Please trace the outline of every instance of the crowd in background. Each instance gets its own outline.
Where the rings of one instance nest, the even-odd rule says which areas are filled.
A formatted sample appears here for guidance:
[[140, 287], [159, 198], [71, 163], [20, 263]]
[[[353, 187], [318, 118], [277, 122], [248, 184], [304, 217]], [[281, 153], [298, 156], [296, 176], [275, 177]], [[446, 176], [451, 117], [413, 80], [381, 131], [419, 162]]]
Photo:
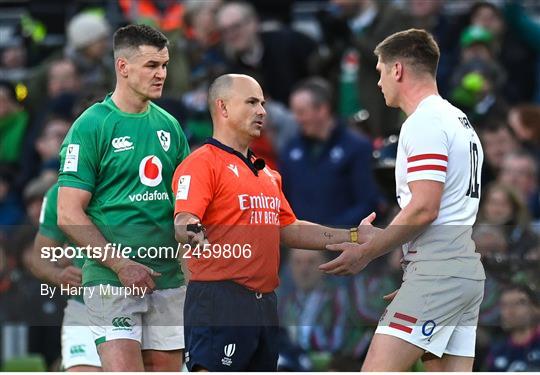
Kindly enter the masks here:
[[[540, 211], [540, 5], [539, 1], [349, 0], [306, 1], [278, 0], [241, 3], [218, 0], [192, 0], [44, 1], [2, 2], [0, 10], [0, 321], [28, 325], [28, 351], [42, 354], [51, 369], [59, 355], [60, 325], [64, 300], [39, 296], [39, 282], [29, 272], [28, 262], [38, 224], [43, 195], [55, 181], [59, 167], [58, 150], [75, 117], [114, 89], [114, 65], [111, 46], [113, 30], [128, 23], [146, 23], [161, 29], [170, 40], [168, 73], [163, 98], [156, 102], [179, 120], [194, 150], [213, 132], [205, 98], [209, 83], [224, 72], [246, 73], [257, 79], [265, 91], [267, 118], [262, 137], [253, 144], [254, 152], [282, 174], [284, 191], [298, 218], [341, 227], [356, 226], [369, 212], [377, 211], [379, 225], [384, 225], [396, 213], [394, 170], [397, 136], [405, 114], [386, 107], [377, 84], [375, 46], [390, 34], [411, 27], [424, 28], [433, 33], [442, 51], [437, 78], [440, 94], [465, 112], [482, 140], [485, 155], [480, 210], [473, 236], [488, 274], [478, 333], [476, 370], [497, 371], [540, 370], [540, 248], [538, 244]], [[316, 269], [330, 254], [283, 248], [278, 312], [283, 326], [279, 368], [289, 370], [358, 370], [376, 325], [386, 303], [381, 297], [398, 288], [402, 275], [399, 250], [377, 261], [357, 276], [345, 278], [326, 277]]]

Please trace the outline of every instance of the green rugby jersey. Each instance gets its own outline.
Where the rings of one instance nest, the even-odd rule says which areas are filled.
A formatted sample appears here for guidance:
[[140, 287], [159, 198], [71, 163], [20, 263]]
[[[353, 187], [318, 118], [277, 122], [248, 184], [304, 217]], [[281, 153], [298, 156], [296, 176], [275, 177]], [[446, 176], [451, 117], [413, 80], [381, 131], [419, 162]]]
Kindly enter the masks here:
[[[57, 210], [58, 184], [54, 184], [46, 193], [43, 200], [39, 221], [39, 233], [45, 237], [55, 240], [64, 245], [68, 242], [68, 239], [60, 229], [57, 224]], [[78, 268], [82, 268], [85, 259], [80, 257], [71, 258], [73, 266]], [[80, 296], [76, 296], [70, 297], [84, 304], [84, 302], [82, 295]]]
[[[122, 112], [108, 95], [103, 102], [95, 104], [89, 108], [76, 120], [63, 143], [60, 153], [61, 161], [59, 186], [87, 190], [93, 195], [85, 212], [110, 243], [116, 244], [116, 248], [131, 247], [130, 258], [163, 274], [155, 280], [157, 289], [176, 288], [183, 284], [183, 279], [177, 259], [171, 254], [167, 257], [155, 257], [155, 252], [147, 254], [145, 250], [151, 247], [176, 248], [177, 244], [174, 235], [173, 213], [174, 201], [171, 184], [175, 168], [190, 153], [187, 141], [177, 121], [168, 113], [151, 102], [144, 113], [136, 114]], [[83, 285], [88, 286], [102, 284], [122, 286], [115, 272], [92, 259], [87, 259], [83, 268]]]

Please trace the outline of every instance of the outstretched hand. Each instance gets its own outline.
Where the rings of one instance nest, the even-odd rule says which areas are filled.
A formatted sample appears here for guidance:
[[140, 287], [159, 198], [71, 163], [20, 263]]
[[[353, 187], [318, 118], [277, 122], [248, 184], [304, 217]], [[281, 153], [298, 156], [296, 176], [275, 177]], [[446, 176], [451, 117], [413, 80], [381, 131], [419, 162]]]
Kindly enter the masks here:
[[371, 260], [366, 254], [367, 244], [361, 244], [346, 242], [345, 243], [335, 244], [326, 246], [327, 250], [343, 252], [335, 259], [319, 266], [319, 269], [329, 274], [342, 276], [356, 274], [365, 268]]
[[373, 222], [376, 218], [376, 214], [377, 213], [373, 212], [363, 219], [360, 223], [357, 228], [357, 233], [358, 237], [357, 242], [361, 244], [368, 242], [378, 233], [383, 230], [372, 225]]

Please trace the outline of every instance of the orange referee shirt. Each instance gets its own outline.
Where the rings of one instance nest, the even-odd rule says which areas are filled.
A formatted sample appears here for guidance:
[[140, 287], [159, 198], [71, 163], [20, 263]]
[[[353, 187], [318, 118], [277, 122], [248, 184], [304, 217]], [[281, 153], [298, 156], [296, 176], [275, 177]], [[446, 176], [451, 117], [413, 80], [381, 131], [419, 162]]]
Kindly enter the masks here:
[[296, 218], [282, 191], [280, 174], [266, 167], [259, 171], [253, 164], [255, 156], [250, 152], [247, 159], [238, 152], [211, 138], [207, 143], [187, 157], [176, 169], [173, 179], [173, 191], [176, 195], [175, 204], [175, 215], [181, 212], [188, 212], [198, 217], [205, 228], [210, 245], [204, 252], [202, 248], [191, 252], [197, 256], [188, 253], [187, 265], [191, 275], [191, 280], [206, 281], [230, 280], [242, 285], [251, 290], [264, 293], [273, 291], [279, 284], [278, 272], [279, 258], [280, 228], [292, 224]]

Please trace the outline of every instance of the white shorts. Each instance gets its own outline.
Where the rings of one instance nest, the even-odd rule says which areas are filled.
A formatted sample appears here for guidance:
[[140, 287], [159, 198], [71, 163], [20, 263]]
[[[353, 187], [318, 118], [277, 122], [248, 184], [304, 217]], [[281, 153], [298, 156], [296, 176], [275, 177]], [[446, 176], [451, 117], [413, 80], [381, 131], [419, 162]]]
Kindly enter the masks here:
[[478, 321], [479, 309], [483, 297], [484, 287], [484, 281], [442, 276], [421, 276], [417, 275], [404, 281], [397, 295], [384, 312], [375, 333], [395, 336], [413, 344], [439, 357], [445, 354], [468, 357], [475, 357], [476, 330]]
[[70, 298], [67, 303], [64, 313], [61, 338], [62, 354], [62, 364], [64, 369], [76, 366], [83, 365], [101, 367], [100, 359], [96, 349], [92, 333], [89, 327], [88, 315], [84, 304]]
[[138, 296], [125, 296], [116, 286], [108, 289], [106, 285], [99, 285], [85, 288], [92, 291], [85, 291], [84, 299], [87, 307], [92, 331], [96, 345], [108, 341], [119, 339], [131, 339], [140, 342], [142, 350], [178, 350], [184, 348], [183, 312], [186, 290], [185, 285], [179, 288], [156, 290], [142, 298]]

